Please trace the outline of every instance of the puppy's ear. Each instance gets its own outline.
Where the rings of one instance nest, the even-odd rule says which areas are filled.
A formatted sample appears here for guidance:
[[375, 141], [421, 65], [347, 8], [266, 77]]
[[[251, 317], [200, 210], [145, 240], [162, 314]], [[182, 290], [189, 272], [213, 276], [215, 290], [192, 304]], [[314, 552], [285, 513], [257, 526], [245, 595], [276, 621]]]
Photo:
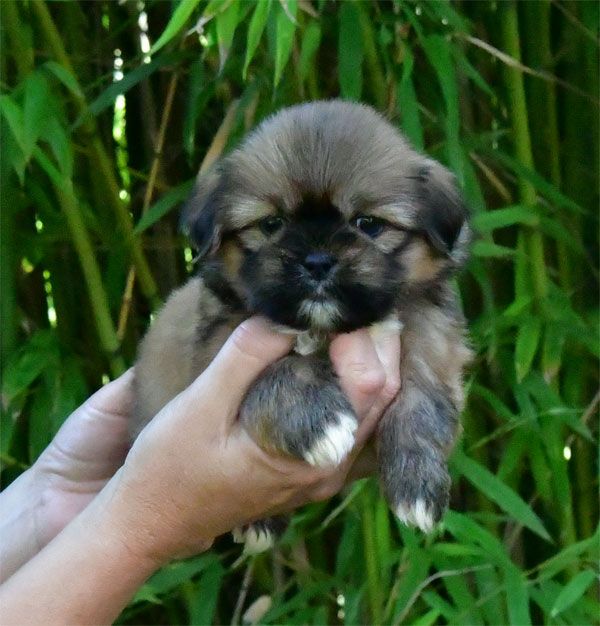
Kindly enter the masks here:
[[462, 257], [461, 250], [465, 248], [470, 236], [470, 231], [467, 223], [468, 211], [464, 201], [456, 186], [454, 176], [445, 168], [438, 163], [429, 159], [420, 165], [414, 178], [417, 186], [416, 194], [420, 208], [418, 219], [420, 226], [433, 248], [442, 254], [451, 257]]
[[198, 252], [198, 257], [202, 258], [215, 252], [221, 243], [222, 227], [219, 218], [219, 210], [221, 205], [223, 188], [222, 173], [217, 163], [206, 172], [198, 175], [192, 194], [182, 209], [181, 220], [182, 229], [190, 238]]

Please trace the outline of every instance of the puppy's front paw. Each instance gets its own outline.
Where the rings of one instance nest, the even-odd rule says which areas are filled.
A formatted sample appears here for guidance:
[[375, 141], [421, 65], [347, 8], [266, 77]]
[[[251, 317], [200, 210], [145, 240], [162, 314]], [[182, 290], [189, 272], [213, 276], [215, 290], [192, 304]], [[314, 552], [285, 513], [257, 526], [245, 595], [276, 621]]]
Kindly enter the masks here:
[[282, 517], [275, 517], [257, 521], [242, 527], [234, 528], [232, 532], [233, 539], [235, 543], [244, 543], [244, 554], [255, 555], [264, 552], [272, 548], [277, 540], [284, 532], [288, 523], [286, 518]]
[[319, 435], [310, 446], [310, 448], [303, 453], [303, 458], [310, 464], [316, 467], [324, 468], [335, 467], [340, 464], [347, 456], [353, 447], [355, 441], [354, 434], [358, 426], [356, 418], [350, 414], [337, 412], [337, 421], [333, 421], [325, 426], [323, 434]]
[[436, 454], [426, 450], [411, 450], [403, 448], [399, 450], [395, 470], [384, 472], [383, 477], [384, 489], [392, 508], [400, 521], [410, 526], [416, 526], [424, 532], [430, 532], [443, 515], [449, 500], [450, 480], [445, 463]]
[[292, 355], [272, 365], [249, 392], [240, 410], [240, 419], [258, 443], [266, 449], [285, 453], [304, 460], [316, 467], [323, 468], [335, 467], [343, 462], [355, 444], [354, 436], [358, 423], [351, 405], [339, 386], [337, 379], [328, 363], [316, 357], [299, 357]]

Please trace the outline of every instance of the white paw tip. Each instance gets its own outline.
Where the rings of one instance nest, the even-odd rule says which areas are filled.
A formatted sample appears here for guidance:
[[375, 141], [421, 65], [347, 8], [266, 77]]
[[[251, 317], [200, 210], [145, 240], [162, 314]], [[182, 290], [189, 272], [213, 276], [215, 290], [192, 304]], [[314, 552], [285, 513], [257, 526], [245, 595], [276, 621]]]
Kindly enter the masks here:
[[238, 527], [233, 529], [232, 533], [233, 539], [235, 543], [244, 543], [244, 554], [251, 554], [249, 555], [259, 554], [268, 550], [274, 546], [274, 538], [272, 533], [265, 529], [257, 529], [253, 526], [243, 530]]
[[338, 413], [338, 423], [327, 427], [323, 436], [303, 455], [305, 460], [310, 464], [316, 467], [325, 468], [334, 467], [340, 464], [346, 457], [353, 447], [355, 442], [354, 434], [358, 426], [356, 419], [352, 416], [347, 414]]
[[415, 502], [409, 505], [405, 504], [400, 504], [396, 509], [396, 516], [405, 524], [411, 526], [416, 526], [424, 532], [430, 532], [434, 526], [434, 521], [431, 509], [430, 510], [422, 499], [417, 499]]

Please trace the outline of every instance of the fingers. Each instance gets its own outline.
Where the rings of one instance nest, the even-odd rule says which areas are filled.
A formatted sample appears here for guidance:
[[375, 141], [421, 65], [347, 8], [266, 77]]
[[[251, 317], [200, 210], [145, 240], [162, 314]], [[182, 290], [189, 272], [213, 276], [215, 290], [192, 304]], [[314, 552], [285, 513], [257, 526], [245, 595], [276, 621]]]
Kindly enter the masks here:
[[134, 392], [133, 391], [134, 368], [130, 368], [121, 376], [105, 385], [101, 388], [88, 399], [84, 405], [85, 408], [89, 408], [98, 413], [128, 417], [132, 408]]
[[[253, 317], [238, 326], [205, 371], [189, 388], [190, 394], [197, 398], [202, 398], [205, 393], [219, 400], [220, 406], [229, 418], [230, 423], [235, 420], [241, 402], [250, 386], [267, 366], [287, 354], [292, 347], [293, 337], [275, 332], [263, 318]], [[219, 417], [221, 422], [224, 417], [221, 413]]]
[[122, 462], [129, 447], [128, 419], [132, 408], [134, 397], [133, 387], [134, 371], [132, 367], [117, 379], [104, 386], [73, 412], [61, 427], [50, 445], [40, 456], [39, 464], [47, 463], [54, 469], [60, 468], [59, 474], [75, 481], [81, 480], [108, 478]]
[[386, 374], [377, 354], [374, 343], [367, 330], [361, 329], [351, 333], [340, 335], [333, 340], [330, 347], [330, 356], [335, 370], [339, 377], [342, 388], [348, 397], [359, 418], [364, 418], [370, 410], [378, 395], [385, 384]]

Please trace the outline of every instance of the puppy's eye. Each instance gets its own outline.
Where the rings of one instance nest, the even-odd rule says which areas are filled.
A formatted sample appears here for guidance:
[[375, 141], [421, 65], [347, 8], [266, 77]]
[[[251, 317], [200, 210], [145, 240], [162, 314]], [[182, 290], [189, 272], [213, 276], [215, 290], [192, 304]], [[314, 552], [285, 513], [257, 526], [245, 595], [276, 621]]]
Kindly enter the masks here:
[[354, 220], [354, 225], [360, 230], [370, 237], [375, 238], [382, 232], [385, 226], [384, 220], [370, 216], [360, 216]]
[[266, 236], [270, 236], [279, 230], [283, 226], [284, 222], [283, 218], [276, 216], [270, 216], [261, 220], [258, 224], [260, 229]]

